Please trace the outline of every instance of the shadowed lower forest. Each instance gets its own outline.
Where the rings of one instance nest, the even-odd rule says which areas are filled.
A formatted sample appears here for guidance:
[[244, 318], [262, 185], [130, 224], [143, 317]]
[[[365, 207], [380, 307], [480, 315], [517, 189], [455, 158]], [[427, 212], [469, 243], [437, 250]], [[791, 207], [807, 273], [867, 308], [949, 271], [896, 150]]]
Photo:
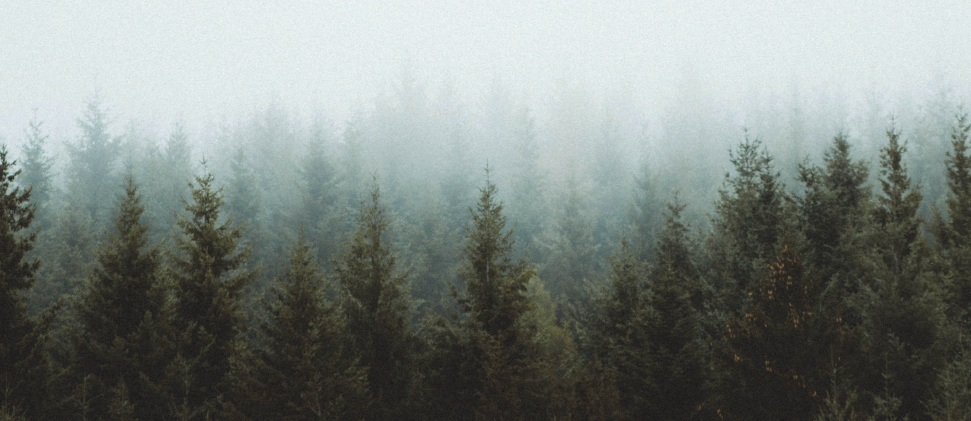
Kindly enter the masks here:
[[338, 128], [323, 117], [302, 121], [274, 103], [236, 122], [222, 121], [202, 136], [177, 123], [162, 137], [133, 123], [122, 129], [96, 93], [79, 114], [75, 138], [60, 145], [51, 140], [41, 121], [30, 121], [17, 148], [0, 148], [0, 420], [549, 420], [967, 420], [971, 418], [971, 122], [959, 106], [926, 107], [913, 115], [888, 118], [880, 108], [845, 130], [826, 127], [823, 115], [792, 111], [743, 130], [700, 112], [671, 111], [662, 136], [641, 135], [621, 113], [601, 112], [566, 94], [541, 125], [526, 107], [495, 87], [475, 116], [447, 92], [434, 102], [405, 82], [394, 98]]

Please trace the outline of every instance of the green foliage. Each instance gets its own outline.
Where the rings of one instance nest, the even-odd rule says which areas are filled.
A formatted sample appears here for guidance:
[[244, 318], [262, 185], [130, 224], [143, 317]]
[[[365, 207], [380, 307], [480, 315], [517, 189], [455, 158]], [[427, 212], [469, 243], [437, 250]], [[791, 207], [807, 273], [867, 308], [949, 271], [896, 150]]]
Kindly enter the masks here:
[[334, 302], [325, 298], [329, 287], [320, 272], [318, 259], [313, 258], [314, 252], [301, 235], [290, 254], [289, 265], [270, 293], [270, 300], [265, 304], [267, 317], [259, 329], [264, 347], [259, 353], [262, 370], [260, 395], [265, 399], [254, 418], [276, 418], [292, 420], [330, 419], [360, 419], [364, 417], [370, 403], [366, 368], [359, 365], [351, 352], [349, 332], [342, 314]]
[[[140, 221], [145, 209], [133, 180], [128, 178], [114, 230], [103, 242], [97, 253], [97, 264], [92, 274], [85, 282], [85, 288], [73, 308], [77, 325], [68, 333], [74, 353], [70, 374], [77, 379], [89, 379], [90, 393], [93, 397], [89, 403], [92, 416], [107, 418], [110, 413], [123, 409], [132, 411], [132, 416], [142, 419], [159, 419], [165, 407], [163, 398], [157, 392], [163, 380], [164, 370], [174, 351], [169, 320], [171, 308], [167, 303], [159, 246], [148, 247], [147, 227]], [[112, 400], [119, 392], [126, 397], [118, 402]], [[127, 400], [129, 406], [114, 408]], [[132, 401], [139, 403], [133, 408], [129, 407]]]
[[586, 293], [586, 287], [594, 278], [598, 271], [599, 261], [597, 255], [600, 248], [594, 238], [594, 222], [588, 201], [575, 176], [571, 175], [568, 181], [567, 192], [559, 204], [556, 221], [551, 226], [552, 231], [547, 253], [548, 258], [541, 274], [543, 278], [549, 282], [551, 291], [558, 302], [565, 304], [559, 315], [562, 321], [570, 306], [586, 309], [592, 305]]
[[848, 328], [837, 311], [821, 312], [828, 297], [822, 294], [824, 285], [805, 266], [794, 237], [788, 234], [783, 240], [774, 262], [769, 265], [770, 274], [761, 280], [757, 289], [749, 292], [750, 303], [743, 317], [730, 318], [725, 327], [722, 340], [716, 343], [714, 351], [719, 369], [718, 381], [722, 400], [718, 406], [723, 415], [740, 419], [785, 419], [790, 420], [809, 419], [820, 405], [830, 381], [828, 374], [836, 371], [842, 363]]
[[53, 170], [54, 160], [49, 154], [47, 148], [48, 135], [43, 132], [42, 128], [43, 122], [32, 119], [29, 124], [29, 128], [26, 132], [27, 142], [23, 145], [22, 174], [18, 183], [31, 190], [31, 204], [36, 206], [35, 214], [37, 220], [35, 226], [47, 228], [53, 216], [50, 207], [50, 202], [54, 192], [53, 178], [54, 174]]
[[376, 401], [370, 419], [404, 419], [414, 415], [408, 405], [409, 399], [414, 393], [416, 360], [422, 344], [410, 326], [410, 310], [412, 306], [407, 283], [408, 272], [398, 272], [389, 237], [386, 209], [380, 202], [380, 190], [376, 185], [371, 192], [370, 201], [362, 202], [357, 228], [338, 260], [334, 262], [335, 273], [342, 291], [342, 309], [352, 336], [351, 340], [354, 352], [360, 357], [360, 364], [367, 369], [368, 389]]
[[967, 324], [971, 318], [971, 276], [971, 159], [968, 155], [968, 140], [971, 133], [971, 124], [968, 120], [968, 113], [958, 115], [951, 134], [952, 151], [947, 153], [945, 161], [949, 191], [946, 200], [946, 218], [937, 211], [931, 228], [943, 266], [940, 271], [949, 281], [947, 287], [949, 312]]
[[109, 205], [103, 198], [112, 197], [118, 184], [115, 177], [115, 162], [119, 156], [121, 140], [110, 135], [108, 131], [109, 121], [108, 110], [103, 106], [100, 92], [96, 92], [88, 101], [84, 115], [76, 122], [83, 133], [76, 143], [68, 143], [68, 150], [71, 160], [68, 171], [69, 202], [84, 211], [93, 220], [98, 227], [107, 226], [110, 212]]
[[20, 171], [14, 171], [15, 162], [8, 162], [6, 145], [0, 145], [0, 415], [14, 420], [20, 416], [39, 417], [46, 408], [47, 385], [50, 375], [44, 349], [48, 327], [53, 316], [51, 312], [38, 320], [29, 316], [25, 292], [32, 286], [39, 264], [38, 260], [28, 258], [37, 234], [29, 231], [35, 209], [30, 203], [31, 190], [14, 187]]
[[241, 290], [255, 277], [255, 271], [244, 269], [250, 253], [250, 248], [238, 249], [243, 233], [242, 228], [234, 227], [231, 220], [221, 222], [219, 216], [223, 203], [222, 190], [214, 190], [212, 173], [208, 173], [202, 177], [196, 177], [196, 187], [191, 188], [193, 201], [186, 206], [186, 214], [178, 222], [183, 235], [176, 238], [178, 253], [171, 257], [175, 272], [175, 300], [174, 323], [180, 333], [178, 349], [182, 365], [171, 366], [169, 372], [179, 373], [180, 377], [170, 380], [180, 386], [174, 396], [186, 395], [186, 402], [182, 407], [184, 411], [196, 411], [200, 408], [215, 408], [219, 396], [229, 390], [228, 378], [232, 359], [237, 356], [239, 335], [243, 328], [243, 316], [240, 309]]

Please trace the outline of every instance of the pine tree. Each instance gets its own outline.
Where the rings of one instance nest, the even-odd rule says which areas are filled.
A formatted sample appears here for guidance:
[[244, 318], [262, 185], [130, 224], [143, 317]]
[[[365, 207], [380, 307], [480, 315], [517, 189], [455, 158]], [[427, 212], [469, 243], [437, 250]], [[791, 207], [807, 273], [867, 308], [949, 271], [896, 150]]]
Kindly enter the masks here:
[[171, 256], [175, 271], [175, 295], [174, 324], [180, 332], [177, 363], [169, 367], [169, 372], [179, 374], [177, 378], [170, 377], [170, 387], [174, 388], [173, 396], [185, 396], [185, 402], [178, 407], [188, 412], [198, 411], [217, 412], [219, 404], [218, 399], [228, 399], [230, 369], [233, 358], [237, 356], [239, 336], [242, 330], [243, 315], [240, 309], [240, 297], [242, 290], [255, 276], [255, 270], [244, 270], [251, 251], [248, 247], [241, 249], [239, 244], [243, 234], [242, 227], [233, 226], [232, 220], [220, 221], [220, 211], [224, 204], [222, 190], [214, 190], [214, 176], [209, 172], [204, 176], [195, 178], [196, 186], [192, 188], [192, 202], [186, 205], [187, 214], [177, 221], [183, 235], [175, 239], [179, 254]]
[[759, 139], [751, 139], [747, 136], [730, 155], [736, 173], [733, 177], [726, 174], [725, 185], [719, 192], [719, 198], [715, 205], [714, 231], [709, 240], [708, 248], [711, 255], [711, 270], [716, 271], [710, 278], [718, 280], [719, 284], [715, 285], [721, 295], [720, 299], [723, 312], [741, 314], [746, 301], [746, 293], [755, 289], [760, 281], [766, 274], [766, 266], [773, 258], [778, 240], [787, 218], [784, 202], [785, 195], [778, 182], [779, 175], [773, 168], [772, 159], [764, 149]]
[[[845, 283], [853, 276], [853, 268], [859, 263], [853, 259], [859, 249], [859, 239], [868, 209], [870, 192], [867, 186], [868, 170], [864, 162], [851, 160], [850, 146], [845, 134], [839, 133], [835, 137], [830, 148], [826, 150], [824, 157], [825, 167], [800, 166], [799, 179], [805, 186], [804, 196], [797, 200], [804, 234], [808, 243], [808, 262], [814, 267], [823, 282], [829, 283], [835, 280]], [[844, 285], [840, 290], [845, 292], [855, 290]]]
[[48, 328], [53, 317], [51, 312], [41, 318], [29, 317], [25, 293], [31, 286], [40, 263], [27, 257], [37, 236], [36, 232], [29, 231], [36, 207], [30, 204], [32, 190], [15, 187], [15, 182], [21, 171], [12, 170], [16, 163], [7, 161], [7, 150], [5, 145], [0, 145], [0, 414], [23, 414], [27, 417], [39, 419], [44, 412], [47, 394], [47, 382], [50, 377], [49, 367], [44, 350]]
[[267, 260], [269, 251], [261, 215], [263, 211], [262, 197], [253, 168], [250, 164], [244, 149], [240, 147], [236, 151], [230, 164], [232, 175], [231, 179], [226, 187], [226, 210], [227, 216], [244, 228], [242, 239], [244, 244], [251, 249], [254, 262], [248, 262], [250, 268], [262, 261]]
[[878, 196], [872, 224], [869, 228], [866, 249], [870, 251], [867, 262], [868, 268], [863, 290], [854, 300], [861, 312], [865, 339], [862, 345], [867, 358], [860, 362], [860, 386], [870, 394], [863, 397], [869, 401], [900, 399], [899, 409], [902, 415], [915, 419], [925, 419], [924, 403], [928, 400], [947, 345], [944, 333], [944, 311], [937, 285], [931, 281], [927, 265], [929, 249], [920, 229], [922, 221], [918, 213], [922, 195], [912, 184], [902, 159], [906, 149], [900, 142], [900, 133], [892, 126], [887, 132], [888, 144], [882, 149], [880, 179], [882, 194]]
[[96, 227], [108, 226], [109, 207], [101, 198], [112, 197], [116, 187], [115, 176], [115, 162], [119, 156], [121, 140], [110, 136], [108, 111], [102, 104], [103, 99], [98, 91], [88, 100], [84, 114], [77, 122], [82, 131], [82, 135], [75, 144], [68, 144], [68, 151], [71, 159], [68, 172], [69, 201], [87, 214], [94, 222]]
[[159, 392], [166, 366], [174, 350], [169, 322], [170, 307], [166, 302], [165, 284], [161, 262], [161, 249], [159, 245], [148, 247], [148, 227], [140, 221], [145, 209], [133, 180], [129, 175], [114, 230], [103, 242], [97, 253], [97, 264], [74, 308], [77, 327], [69, 333], [74, 355], [72, 373], [78, 379], [91, 379], [90, 394], [95, 396], [90, 403], [91, 416], [106, 418], [115, 410], [112, 406], [126, 402], [134, 405], [131, 415], [139, 419], [161, 419], [165, 409], [164, 399]]
[[351, 352], [351, 343], [346, 323], [336, 303], [326, 297], [330, 286], [320, 273], [319, 262], [301, 234], [290, 254], [289, 265], [272, 290], [266, 308], [267, 317], [259, 329], [266, 347], [259, 353], [264, 372], [261, 376], [264, 401], [257, 418], [275, 418], [292, 420], [333, 419], [361, 419], [366, 415], [370, 401], [367, 385], [367, 370], [358, 364]]
[[707, 379], [708, 351], [702, 324], [702, 289], [700, 275], [692, 255], [692, 246], [687, 227], [681, 222], [681, 213], [685, 206], [676, 202], [668, 206], [669, 213], [655, 249], [657, 265], [649, 271], [648, 291], [644, 305], [650, 309], [654, 315], [646, 325], [650, 345], [649, 351], [650, 365], [656, 369], [651, 374], [657, 387], [649, 391], [650, 412], [641, 412], [645, 417], [653, 419], [691, 419], [696, 418], [706, 396], [705, 383]]
[[734, 419], [810, 419], [820, 406], [831, 381], [828, 373], [833, 373], [841, 366], [849, 328], [837, 311], [820, 312], [833, 297], [822, 294], [824, 286], [805, 265], [794, 235], [783, 236], [775, 261], [769, 265], [770, 273], [760, 280], [758, 287], [747, 294], [751, 300], [743, 317], [730, 318], [725, 326], [722, 340], [716, 343], [714, 349], [718, 371], [716, 380], [721, 392], [718, 410], [724, 416]]
[[301, 177], [303, 194], [299, 207], [293, 216], [294, 228], [303, 227], [307, 233], [309, 242], [318, 253], [318, 258], [328, 267], [332, 258], [336, 255], [339, 245], [337, 240], [345, 228], [344, 220], [346, 215], [343, 198], [341, 198], [339, 189], [341, 181], [334, 167], [325, 155], [322, 134], [318, 133], [309, 145], [299, 172]]
[[940, 271], [947, 277], [949, 282], [948, 289], [950, 313], [967, 324], [971, 321], [971, 244], [971, 159], [968, 155], [968, 142], [971, 135], [971, 123], [966, 112], [958, 115], [951, 134], [952, 151], [947, 153], [945, 161], [949, 191], [946, 200], [946, 217], [935, 211], [933, 224], [931, 228], [943, 266]]
[[50, 207], [50, 201], [54, 192], [53, 179], [53, 170], [54, 158], [48, 154], [47, 145], [48, 135], [44, 133], [42, 128], [43, 122], [36, 120], [30, 120], [29, 128], [26, 132], [27, 141], [23, 146], [22, 175], [18, 183], [31, 190], [31, 204], [36, 206], [35, 216], [37, 220], [34, 225], [44, 228], [49, 226], [53, 216]]
[[468, 227], [463, 253], [464, 261], [459, 271], [459, 286], [451, 286], [458, 312], [449, 320], [439, 320], [433, 337], [434, 351], [432, 366], [436, 368], [428, 381], [433, 391], [431, 406], [433, 419], [503, 419], [516, 418], [537, 419], [546, 418], [548, 397], [540, 395], [543, 388], [537, 376], [539, 351], [534, 340], [535, 327], [523, 322], [523, 318], [532, 308], [527, 294], [527, 284], [536, 272], [525, 259], [514, 261], [511, 255], [513, 248], [512, 232], [505, 229], [506, 219], [502, 213], [503, 205], [496, 200], [496, 188], [488, 178]]
[[416, 376], [416, 358], [421, 349], [421, 342], [410, 326], [412, 304], [407, 283], [408, 272], [399, 272], [396, 266], [396, 257], [392, 250], [385, 207], [380, 204], [380, 189], [376, 186], [371, 190], [370, 200], [362, 203], [357, 228], [339, 259], [334, 262], [335, 273], [342, 290], [342, 307], [349, 329], [353, 333], [351, 342], [355, 353], [360, 356], [360, 364], [367, 369], [368, 389], [376, 402], [370, 419], [406, 419], [414, 416], [413, 409], [408, 406], [413, 395]]
[[547, 253], [548, 258], [542, 273], [542, 278], [548, 281], [555, 300], [562, 304], [559, 315], [560, 319], [567, 314], [580, 317], [591, 305], [587, 291], [587, 285], [594, 280], [594, 276], [598, 271], [599, 261], [597, 255], [601, 247], [594, 239], [595, 233], [594, 220], [590, 216], [590, 206], [575, 177], [571, 175], [568, 180], [567, 192], [562, 200], [556, 220], [551, 226], [552, 231]]

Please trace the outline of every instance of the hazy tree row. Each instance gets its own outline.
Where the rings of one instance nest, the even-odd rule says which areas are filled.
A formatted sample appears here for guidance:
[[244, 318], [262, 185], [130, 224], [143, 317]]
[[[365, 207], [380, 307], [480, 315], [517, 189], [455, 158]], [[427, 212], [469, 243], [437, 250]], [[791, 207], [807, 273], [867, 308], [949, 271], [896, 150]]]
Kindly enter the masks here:
[[[95, 97], [78, 120], [79, 137], [67, 147], [67, 162], [58, 165], [40, 121], [30, 122], [18, 161], [0, 152], [0, 276], [2, 417], [13, 419], [967, 419], [971, 414], [971, 278], [971, 158], [967, 149], [971, 122], [961, 113], [946, 121], [947, 147], [939, 156], [920, 149], [930, 143], [905, 140], [895, 120], [884, 120], [880, 145], [855, 149], [847, 133], [832, 133], [818, 160], [776, 160], [759, 138], [744, 133], [727, 154], [731, 169], [720, 182], [712, 168], [683, 171], [700, 160], [643, 162], [637, 176], [616, 145], [618, 130], [607, 118], [591, 138], [564, 112], [556, 150], [541, 147], [536, 121], [526, 107], [492, 106], [485, 128], [501, 152], [483, 154], [469, 138], [460, 104], [430, 115], [419, 88], [403, 82], [398, 105], [350, 122], [338, 141], [325, 121], [315, 119], [304, 133], [273, 107], [239, 127], [223, 126], [198, 165], [188, 133], [178, 124], [164, 142], [154, 142], [134, 130], [113, 136], [106, 107]], [[480, 169], [491, 155], [510, 166], [505, 173]]]

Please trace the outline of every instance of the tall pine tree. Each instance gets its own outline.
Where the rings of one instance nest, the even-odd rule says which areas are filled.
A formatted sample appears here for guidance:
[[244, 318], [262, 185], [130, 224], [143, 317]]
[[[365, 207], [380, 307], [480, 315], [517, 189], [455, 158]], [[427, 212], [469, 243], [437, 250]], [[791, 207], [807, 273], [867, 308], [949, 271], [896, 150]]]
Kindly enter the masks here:
[[[134, 406], [132, 416], [141, 420], [162, 419], [166, 404], [160, 391], [166, 366], [174, 351], [169, 320], [171, 308], [167, 303], [160, 245], [148, 246], [148, 227], [140, 221], [145, 210], [133, 179], [128, 177], [114, 230], [103, 241], [97, 253], [97, 264], [74, 308], [77, 327], [69, 333], [74, 353], [72, 372], [78, 383], [87, 389], [75, 392], [91, 394], [94, 398], [85, 402], [86, 408], [79, 408], [82, 416], [107, 419], [117, 415], [113, 409], [125, 404]], [[122, 389], [127, 393], [127, 399], [119, 399]]]
[[342, 308], [352, 335], [352, 345], [360, 360], [361, 365], [367, 368], [368, 389], [376, 401], [370, 419], [380, 420], [393, 419], [409, 419], [415, 416], [414, 411], [409, 405], [413, 400], [417, 376], [416, 358], [421, 349], [421, 342], [410, 326], [412, 304], [407, 285], [407, 273], [398, 270], [390, 239], [386, 209], [380, 202], [380, 189], [376, 186], [371, 190], [370, 200], [362, 202], [357, 228], [339, 259], [334, 262], [335, 273], [342, 290], [343, 299]]
[[174, 325], [180, 332], [177, 361], [170, 368], [170, 377], [173, 396], [183, 397], [174, 403], [180, 412], [202, 412], [218, 414], [229, 395], [231, 362], [237, 354], [244, 316], [240, 308], [242, 289], [255, 277], [255, 270], [245, 270], [251, 248], [239, 248], [243, 232], [242, 227], [234, 226], [231, 219], [221, 221], [220, 212], [224, 204], [222, 191], [214, 188], [214, 177], [210, 172], [201, 177], [196, 176], [196, 186], [192, 187], [192, 202], [186, 205], [186, 214], [177, 222], [183, 234], [176, 238], [178, 253], [172, 256], [175, 273], [175, 298]]

